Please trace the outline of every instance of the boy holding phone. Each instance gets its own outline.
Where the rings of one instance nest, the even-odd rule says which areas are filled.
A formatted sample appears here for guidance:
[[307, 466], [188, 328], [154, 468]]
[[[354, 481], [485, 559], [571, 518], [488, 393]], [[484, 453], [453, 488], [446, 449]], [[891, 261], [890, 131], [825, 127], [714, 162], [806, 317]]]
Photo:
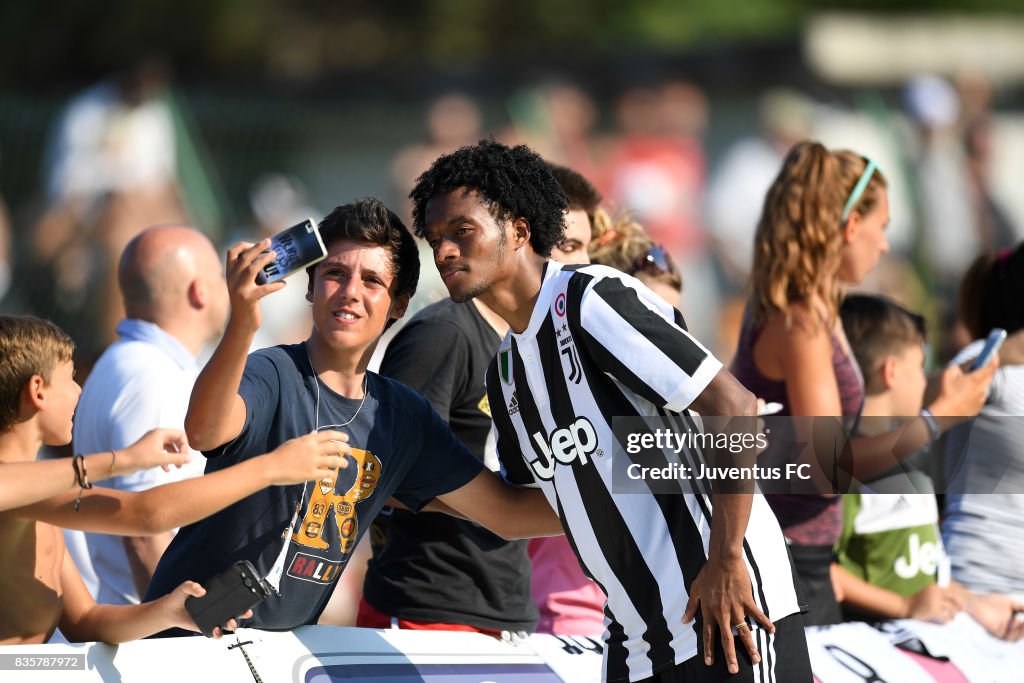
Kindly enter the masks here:
[[[844, 529], [835, 549], [839, 560], [831, 569], [837, 597], [847, 613], [869, 618], [912, 618], [939, 623], [949, 622], [960, 610], [965, 610], [993, 636], [1014, 641], [1024, 636], [1024, 624], [1013, 619], [1015, 610], [1024, 609], [1024, 604], [1006, 595], [974, 593], [949, 578], [948, 562], [938, 528], [939, 517], [932, 482], [924, 473], [913, 469], [897, 476], [903, 481], [911, 480], [919, 494], [886, 494], [885, 478], [866, 483], [866, 491], [844, 495]], [[867, 435], [889, 429], [892, 419], [915, 415], [921, 409], [926, 379], [924, 369], [925, 320], [882, 297], [852, 294], [844, 300], [840, 313], [850, 346], [865, 374], [866, 396], [862, 412], [861, 431]]]
[[[259, 488], [317, 477], [321, 467], [337, 466], [339, 445], [327, 439], [345, 439], [338, 433], [307, 436], [232, 472], [161, 486], [139, 494], [92, 488], [89, 471], [96, 480], [146, 467], [184, 463], [187, 442], [181, 430], [153, 430], [127, 449], [55, 462], [34, 462], [38, 450], [44, 445], [64, 445], [71, 441], [72, 418], [81, 390], [73, 377], [72, 340], [54, 324], [32, 317], [0, 316], [0, 480], [4, 494], [0, 512], [0, 590], [7, 598], [0, 603], [0, 644], [44, 643], [58, 625], [69, 640], [119, 642], [136, 639], [171, 626], [195, 628], [182, 606], [187, 596], [201, 596], [206, 592], [194, 581], [184, 581], [164, 598], [141, 605], [122, 606], [96, 605], [67, 553], [59, 526], [109, 533], [141, 535], [161, 531], [194, 521]], [[9, 492], [12, 483], [31, 492]], [[18, 504], [25, 507], [3, 509]]]
[[347, 469], [321, 478], [313, 485], [264, 490], [199, 523], [181, 530], [158, 565], [146, 597], [164, 596], [186, 575], [205, 580], [239, 560], [249, 560], [275, 592], [255, 609], [249, 626], [280, 631], [316, 622], [362, 534], [391, 496], [413, 510], [424, 509], [434, 498], [506, 538], [560, 533], [558, 521], [539, 493], [505, 485], [460, 443], [424, 398], [402, 384], [366, 371], [375, 344], [388, 325], [403, 316], [419, 279], [417, 246], [401, 221], [377, 199], [366, 199], [335, 208], [319, 225], [328, 256], [307, 271], [313, 328], [307, 342], [260, 350], [247, 357], [246, 352], [261, 322], [260, 299], [285, 287], [285, 282], [257, 284], [257, 273], [274, 260], [268, 241], [234, 246], [227, 256], [231, 314], [225, 336], [195, 384], [185, 424], [192, 444], [210, 458], [208, 473], [250, 459], [255, 453], [300, 433], [328, 428], [343, 430], [351, 447]]

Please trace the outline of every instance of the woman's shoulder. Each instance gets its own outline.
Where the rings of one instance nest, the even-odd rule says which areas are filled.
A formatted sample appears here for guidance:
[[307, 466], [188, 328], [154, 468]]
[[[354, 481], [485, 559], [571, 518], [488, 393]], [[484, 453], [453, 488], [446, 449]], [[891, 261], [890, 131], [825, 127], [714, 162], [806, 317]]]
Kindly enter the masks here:
[[791, 344], [795, 341], [804, 340], [811, 340], [818, 341], [822, 338], [831, 338], [833, 326], [829, 323], [827, 313], [822, 306], [818, 306], [808, 302], [793, 302], [785, 312], [778, 312], [768, 315], [761, 324], [759, 337], [768, 340], [774, 340], [779, 343]]

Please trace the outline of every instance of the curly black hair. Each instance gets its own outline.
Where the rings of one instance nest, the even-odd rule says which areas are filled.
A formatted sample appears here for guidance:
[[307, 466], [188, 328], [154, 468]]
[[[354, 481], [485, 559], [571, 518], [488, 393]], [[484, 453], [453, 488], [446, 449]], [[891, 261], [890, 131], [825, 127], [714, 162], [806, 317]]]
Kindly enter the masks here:
[[564, 238], [564, 215], [567, 210], [567, 199], [553, 177], [548, 165], [538, 154], [523, 144], [512, 148], [492, 140], [485, 139], [472, 146], [465, 146], [452, 153], [440, 156], [418, 179], [409, 197], [413, 200], [413, 225], [416, 236], [424, 237], [424, 216], [426, 203], [432, 198], [463, 187], [478, 192], [495, 218], [509, 220], [524, 218], [530, 225], [530, 244], [536, 253], [545, 257], [549, 256], [552, 248]]

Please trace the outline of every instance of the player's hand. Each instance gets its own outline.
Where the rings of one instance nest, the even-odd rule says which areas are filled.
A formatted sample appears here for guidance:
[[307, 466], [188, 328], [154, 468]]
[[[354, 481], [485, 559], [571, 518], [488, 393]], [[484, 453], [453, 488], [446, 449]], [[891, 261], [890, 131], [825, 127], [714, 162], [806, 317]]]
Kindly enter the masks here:
[[[185, 581], [172, 592], [160, 600], [163, 608], [166, 612], [167, 628], [175, 627], [198, 632], [198, 628], [185, 608], [185, 600], [189, 597], [203, 597], [207, 590], [195, 581]], [[226, 623], [213, 629], [213, 638], [220, 638], [225, 631], [235, 631], [238, 627], [238, 620], [251, 617], [253, 613], [251, 609], [235, 618], [229, 619]]]
[[341, 431], [325, 430], [308, 434], [288, 441], [266, 455], [268, 463], [267, 470], [273, 485], [289, 485], [322, 478], [347, 466], [346, 456], [350, 455], [352, 450], [348, 443], [349, 436]]
[[715, 630], [719, 632], [728, 670], [732, 674], [739, 672], [733, 629], [746, 650], [753, 664], [760, 663], [760, 656], [747, 621], [748, 617], [757, 621], [770, 633], [774, 633], [775, 627], [754, 602], [752, 588], [746, 566], [741, 556], [726, 558], [713, 555], [699, 573], [691, 586], [688, 602], [683, 617], [684, 624], [692, 621], [700, 607], [703, 620], [703, 645], [705, 665], [713, 665], [715, 644]]
[[231, 325], [243, 325], [251, 329], [257, 329], [263, 320], [259, 307], [260, 299], [285, 287], [284, 281], [261, 285], [257, 284], [256, 277], [261, 269], [276, 259], [276, 253], [268, 250], [272, 241], [268, 238], [254, 244], [245, 241], [235, 245], [228, 250], [226, 262], [226, 278], [231, 304]]
[[170, 471], [171, 464], [178, 467], [190, 461], [189, 448], [186, 435], [183, 430], [158, 428], [149, 431], [129, 447], [115, 451], [116, 457], [114, 471], [117, 475], [160, 466], [166, 471]]

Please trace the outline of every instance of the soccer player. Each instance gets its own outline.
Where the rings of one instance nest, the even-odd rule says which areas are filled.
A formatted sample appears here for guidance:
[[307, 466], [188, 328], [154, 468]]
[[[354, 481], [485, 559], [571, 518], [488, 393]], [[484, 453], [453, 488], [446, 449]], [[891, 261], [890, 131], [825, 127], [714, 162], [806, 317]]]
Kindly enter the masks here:
[[[498, 436], [497, 450], [508, 480], [523, 486], [539, 486], [557, 513], [584, 569], [607, 594], [604, 678], [613, 681], [667, 680], [682, 681], [760, 680], [769, 675], [784, 681], [810, 681], [811, 674], [791, 566], [778, 524], [760, 496], [745, 493], [678, 493], [616, 494], [611, 483], [631, 463], [612, 433], [613, 416], [676, 415], [691, 408], [707, 416], [754, 416], [756, 400], [686, 331], [682, 316], [632, 277], [602, 266], [563, 266], [547, 258], [563, 235], [565, 201], [544, 161], [525, 146], [510, 148], [489, 140], [438, 158], [412, 190], [415, 232], [431, 246], [436, 266], [454, 302], [479, 298], [511, 326], [487, 374], [488, 397]], [[733, 634], [742, 643], [738, 657]]]

